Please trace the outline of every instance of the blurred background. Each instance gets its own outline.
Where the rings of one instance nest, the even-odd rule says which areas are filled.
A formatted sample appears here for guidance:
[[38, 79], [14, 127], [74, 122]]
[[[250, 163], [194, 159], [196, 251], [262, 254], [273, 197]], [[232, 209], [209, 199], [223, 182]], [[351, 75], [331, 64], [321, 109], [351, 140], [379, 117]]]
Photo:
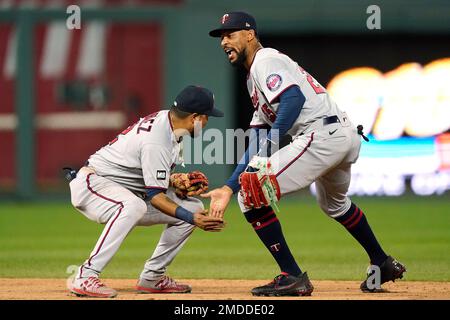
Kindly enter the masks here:
[[[68, 197], [68, 190], [61, 168], [65, 166], [80, 168], [88, 157], [139, 117], [170, 106], [177, 93], [188, 84], [208, 86], [215, 94], [217, 104], [226, 114], [224, 119], [211, 119], [209, 128], [247, 128], [252, 111], [245, 84], [246, 72], [230, 66], [219, 45], [220, 40], [208, 37], [208, 31], [217, 26], [222, 15], [228, 11], [248, 11], [256, 17], [262, 45], [273, 47], [289, 55], [326, 87], [341, 108], [347, 111], [355, 124], [363, 124], [372, 142], [364, 143], [359, 161], [354, 167], [351, 194], [398, 196], [407, 193], [418, 195], [444, 195], [450, 188], [450, 1], [368, 1], [354, 0], [332, 1], [278, 1], [134, 0], [105, 0], [83, 1], [49, 0], [0, 0], [0, 196], [4, 199], [26, 200]], [[209, 175], [213, 186], [220, 186], [231, 172], [233, 165], [209, 165], [204, 163], [199, 167]], [[68, 30], [65, 22], [72, 15], [65, 10], [73, 3], [81, 8], [81, 29]], [[376, 3], [381, 11], [381, 29], [368, 30], [367, 21], [373, 12], [367, 13], [367, 7]]]
[[[354, 167], [350, 192], [352, 199], [363, 209], [385, 250], [408, 266], [408, 280], [450, 281], [450, 201], [450, 0], [399, 0], [379, 1], [349, 0], [257, 0], [219, 0], [111, 0], [79, 1], [53, 0], [0, 0], [0, 277], [67, 277], [66, 267], [82, 263], [90, 251], [103, 227], [86, 219], [70, 205], [70, 191], [61, 169], [66, 166], [80, 168], [89, 156], [142, 116], [170, 106], [178, 92], [188, 84], [202, 85], [214, 91], [217, 105], [227, 116], [210, 120], [208, 128], [228, 129], [247, 128], [253, 110], [245, 85], [246, 71], [231, 67], [217, 39], [208, 36], [209, 30], [218, 26], [223, 13], [244, 10], [255, 16], [262, 45], [287, 53], [321, 83], [356, 124], [363, 124], [371, 142], [363, 142], [360, 158]], [[368, 258], [351, 236], [322, 213], [311, 195], [312, 187], [280, 201], [280, 220], [295, 257], [314, 279], [362, 279]], [[185, 278], [204, 278], [269, 279], [278, 271], [233, 200], [227, 213], [227, 228], [220, 234], [195, 233], [171, 268], [170, 275]], [[106, 271], [105, 277], [135, 278], [159, 239], [161, 227], [139, 228], [131, 233]], [[221, 186], [235, 166], [203, 163], [183, 170], [200, 169], [208, 175], [212, 186]], [[73, 3], [81, 9], [80, 29], [68, 29], [66, 23], [72, 14], [65, 11]], [[380, 9], [380, 29], [369, 29], [375, 12], [366, 10], [375, 3]], [[204, 144], [198, 152], [207, 151], [209, 141], [200, 139]]]

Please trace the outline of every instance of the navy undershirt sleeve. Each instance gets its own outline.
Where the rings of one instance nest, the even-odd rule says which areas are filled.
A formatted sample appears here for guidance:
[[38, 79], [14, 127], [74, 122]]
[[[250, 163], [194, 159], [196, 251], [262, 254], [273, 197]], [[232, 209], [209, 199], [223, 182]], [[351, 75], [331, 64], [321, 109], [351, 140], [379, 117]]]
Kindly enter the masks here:
[[167, 191], [165, 189], [157, 188], [148, 188], [146, 192], [147, 198], [146, 196], [146, 200], [150, 200], [156, 195], [162, 192], [163, 192]]
[[273, 141], [278, 144], [283, 136], [289, 131], [299, 116], [306, 99], [298, 86], [292, 86], [280, 95], [279, 99], [280, 103], [277, 112], [277, 117], [267, 137], [267, 143], [261, 145], [262, 150], [261, 150], [260, 154], [268, 156], [272, 155], [271, 145], [270, 141]]
[[[297, 119], [300, 113], [306, 99], [298, 86], [292, 86], [282, 93], [279, 98], [280, 103], [277, 112], [277, 117], [267, 137], [264, 141], [259, 141], [259, 129], [252, 129], [249, 146], [241, 160], [231, 176], [226, 183], [233, 191], [234, 194], [239, 190], [240, 186], [238, 180], [240, 174], [244, 171], [252, 157], [258, 152], [255, 151], [261, 148], [260, 155], [270, 156], [272, 151], [270, 140], [278, 143], [281, 139], [293, 125]], [[257, 147], [255, 148], [255, 142]]]

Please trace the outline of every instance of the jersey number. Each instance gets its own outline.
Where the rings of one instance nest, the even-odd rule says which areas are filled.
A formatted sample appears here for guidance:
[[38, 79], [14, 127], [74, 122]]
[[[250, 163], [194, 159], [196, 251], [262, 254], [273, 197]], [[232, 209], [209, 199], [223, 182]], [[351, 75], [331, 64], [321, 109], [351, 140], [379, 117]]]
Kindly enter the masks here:
[[315, 92], [317, 94], [321, 94], [326, 92], [325, 90], [316, 79], [315, 79], [307, 72], [301, 67], [299, 67], [301, 73], [305, 75], [308, 82], [311, 86]]
[[[153, 113], [147, 116], [141, 121], [139, 123], [139, 121], [131, 125], [124, 130], [112, 140], [108, 144], [111, 145], [117, 141], [120, 135], [124, 135], [131, 131], [138, 123], [140, 125], [139, 126], [137, 130], [137, 134], [141, 133], [139, 132], [141, 131], [150, 132], [151, 130], [152, 125], [156, 116], [157, 116], [158, 112]], [[150, 123], [146, 126], [144, 126], [148, 123]]]
[[269, 120], [273, 123], [276, 121], [276, 114], [265, 104], [264, 103], [261, 107], [262, 112], [264, 113]]

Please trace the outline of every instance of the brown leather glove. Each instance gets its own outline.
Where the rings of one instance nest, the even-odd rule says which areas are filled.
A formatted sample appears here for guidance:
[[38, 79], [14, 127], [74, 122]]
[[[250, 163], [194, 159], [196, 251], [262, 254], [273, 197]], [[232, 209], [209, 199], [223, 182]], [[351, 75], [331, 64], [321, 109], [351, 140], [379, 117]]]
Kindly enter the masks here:
[[188, 197], [195, 196], [205, 192], [208, 188], [208, 180], [205, 174], [199, 171], [194, 171], [187, 173], [173, 173], [170, 178], [170, 184], [175, 190], [176, 195], [180, 198], [184, 199]]

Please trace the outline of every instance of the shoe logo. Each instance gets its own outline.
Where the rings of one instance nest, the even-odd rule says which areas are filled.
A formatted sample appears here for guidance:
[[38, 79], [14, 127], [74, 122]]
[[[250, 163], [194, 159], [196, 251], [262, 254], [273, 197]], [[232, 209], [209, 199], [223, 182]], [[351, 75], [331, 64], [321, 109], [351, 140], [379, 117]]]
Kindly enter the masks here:
[[285, 286], [278, 284], [280, 283], [275, 284], [275, 289], [280, 289], [278, 288], [286, 289], [290, 289], [294, 287], [299, 283], [295, 282], [288, 285], [285, 285]]
[[329, 135], [333, 135], [338, 129], [333, 130], [335, 131], [329, 131]]

